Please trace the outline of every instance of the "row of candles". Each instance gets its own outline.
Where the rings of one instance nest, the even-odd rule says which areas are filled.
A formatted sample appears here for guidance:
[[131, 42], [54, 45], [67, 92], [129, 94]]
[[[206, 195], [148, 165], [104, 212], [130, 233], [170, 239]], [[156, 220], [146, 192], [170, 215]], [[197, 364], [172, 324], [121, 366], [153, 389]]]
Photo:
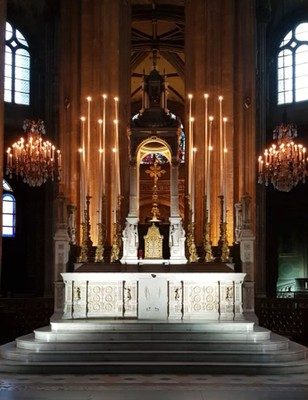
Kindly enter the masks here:
[[[89, 95], [86, 99], [87, 103], [87, 116], [81, 116], [81, 148], [78, 149], [81, 157], [81, 180], [80, 189], [81, 209], [86, 210], [86, 197], [90, 195], [90, 190], [91, 172], [91, 133], [92, 135], [91, 105], [92, 99]], [[103, 198], [106, 193], [106, 112], [107, 94], [102, 94], [103, 103], [102, 118], [97, 119], [98, 129], [98, 151], [99, 155], [97, 172], [98, 176], [98, 202], [97, 206], [98, 214], [98, 221], [102, 223], [103, 205]], [[112, 149], [114, 156], [113, 162], [115, 181], [114, 180], [115, 187], [112, 206], [113, 210], [113, 218], [115, 223], [116, 214], [117, 200], [121, 193], [120, 176], [119, 142], [119, 132], [118, 128], [119, 122], [118, 118], [119, 114], [119, 98], [114, 96], [114, 146]], [[83, 214], [81, 218], [85, 218]]]
[[[209, 93], [204, 93], [204, 119], [205, 123], [204, 130], [205, 158], [205, 172], [204, 193], [207, 201], [206, 206], [208, 213], [208, 221], [210, 221], [211, 211], [211, 169], [212, 165], [211, 160], [211, 152], [213, 151], [212, 140], [212, 130], [214, 118], [212, 115], [209, 115]], [[222, 215], [223, 217], [223, 222], [226, 222], [226, 170], [227, 172], [226, 163], [227, 144], [226, 141], [226, 130], [227, 118], [223, 116], [223, 96], [218, 96], [219, 106], [219, 157], [220, 195], [224, 197], [224, 206]], [[189, 178], [188, 187], [188, 194], [190, 194], [192, 215], [192, 222], [196, 221], [195, 220], [195, 154], [197, 149], [194, 146], [194, 124], [195, 120], [192, 114], [192, 106], [193, 94], [188, 94], [189, 108], [189, 125], [188, 129], [189, 141], [189, 159], [188, 174]]]

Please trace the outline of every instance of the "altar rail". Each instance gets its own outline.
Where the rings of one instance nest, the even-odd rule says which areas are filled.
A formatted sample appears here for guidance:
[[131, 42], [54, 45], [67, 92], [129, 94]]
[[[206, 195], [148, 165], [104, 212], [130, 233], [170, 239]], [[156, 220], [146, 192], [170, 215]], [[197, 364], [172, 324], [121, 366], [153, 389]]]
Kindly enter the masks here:
[[[118, 273], [63, 273], [62, 277], [65, 284], [65, 301], [62, 319], [91, 318], [156, 318], [151, 309], [157, 311], [157, 318], [191, 320], [195, 319], [218, 320], [243, 320], [242, 309], [242, 285], [245, 274], [240, 273]], [[143, 316], [149, 311], [148, 317]]]

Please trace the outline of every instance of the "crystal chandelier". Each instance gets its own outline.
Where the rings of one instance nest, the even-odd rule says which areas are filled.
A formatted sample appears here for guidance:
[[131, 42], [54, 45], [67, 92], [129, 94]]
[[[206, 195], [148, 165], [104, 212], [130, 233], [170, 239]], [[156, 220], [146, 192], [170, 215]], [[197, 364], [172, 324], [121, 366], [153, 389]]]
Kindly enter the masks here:
[[258, 183], [264, 183], [267, 187], [271, 182], [276, 190], [288, 192], [301, 181], [304, 183], [307, 172], [306, 167], [306, 149], [303, 145], [295, 143], [293, 139], [297, 136], [297, 129], [295, 124], [282, 124], [277, 126], [273, 132], [273, 139], [277, 141], [277, 144], [272, 144], [270, 148], [265, 150], [263, 156], [259, 156], [258, 161]]
[[7, 165], [6, 172], [12, 179], [12, 175], [20, 176], [23, 182], [33, 187], [40, 186], [49, 179], [53, 180], [60, 180], [61, 160], [61, 155], [60, 150], [56, 150], [55, 146], [50, 141], [43, 141], [42, 135], [45, 135], [45, 131], [44, 122], [41, 120], [24, 120], [23, 128], [26, 134], [26, 138], [22, 137], [10, 147], [7, 150]]

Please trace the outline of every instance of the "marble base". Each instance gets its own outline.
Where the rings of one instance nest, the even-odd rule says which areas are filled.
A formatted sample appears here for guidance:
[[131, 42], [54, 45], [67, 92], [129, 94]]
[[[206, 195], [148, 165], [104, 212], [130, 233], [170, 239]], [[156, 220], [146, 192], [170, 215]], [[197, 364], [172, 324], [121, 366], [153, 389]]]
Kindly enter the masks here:
[[59, 373], [63, 374], [74, 373], [82, 374], [97, 373], [160, 373], [261, 374], [287, 374], [308, 372], [308, 361], [305, 357], [307, 349], [267, 330], [246, 321], [237, 322], [233, 321], [174, 321], [98, 320], [80, 319], [82, 320], [60, 320], [52, 322], [50, 326], [38, 329], [32, 334], [21, 337], [14, 342], [5, 345], [0, 348], [0, 372], [37, 373]]

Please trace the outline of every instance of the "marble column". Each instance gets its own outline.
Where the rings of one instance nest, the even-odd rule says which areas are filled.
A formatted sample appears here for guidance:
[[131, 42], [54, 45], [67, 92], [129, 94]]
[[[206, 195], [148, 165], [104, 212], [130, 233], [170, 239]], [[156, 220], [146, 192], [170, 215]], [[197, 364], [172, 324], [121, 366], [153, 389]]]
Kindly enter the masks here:
[[[266, 124], [268, 100], [268, 93], [267, 82], [268, 78], [267, 71], [267, 52], [266, 39], [268, 23], [271, 17], [270, 1], [264, 0], [257, 3], [256, 15], [257, 17], [257, 46], [258, 50], [257, 57], [257, 91], [256, 95], [259, 100], [256, 117], [256, 130], [258, 134], [256, 138], [257, 153], [260, 154], [266, 146], [266, 140], [267, 124]], [[257, 185], [256, 198], [256, 246], [259, 250], [256, 254], [255, 266], [256, 296], [262, 297], [266, 296], [266, 222], [266, 189], [264, 185]]]
[[224, 96], [223, 104], [224, 116], [228, 117], [227, 144], [229, 151], [227, 159], [227, 191], [228, 227], [229, 243], [233, 238], [233, 183], [234, 179], [233, 166], [233, 112], [234, 72], [236, 61], [234, 57], [234, 45], [233, 41], [235, 28], [235, 21], [234, 0], [190, 0], [185, 3], [186, 24], [185, 29], [185, 64], [186, 72], [185, 77], [186, 93], [194, 94], [192, 115], [195, 119], [194, 126], [194, 145], [197, 149], [196, 157], [195, 180], [196, 190], [195, 213], [199, 216], [195, 226], [195, 235], [196, 245], [202, 245], [204, 222], [204, 201], [203, 197], [205, 180], [204, 162], [205, 150], [204, 135], [205, 123], [204, 100], [204, 93], [209, 93], [208, 106], [208, 114], [214, 116], [212, 139], [213, 150], [211, 159], [212, 163], [211, 170], [211, 207], [212, 241], [215, 246], [218, 240], [220, 210], [218, 198], [220, 194], [219, 181], [220, 176], [219, 163], [219, 108], [218, 95]]
[[178, 183], [179, 169], [179, 162], [177, 159], [173, 159], [170, 165], [170, 195], [171, 199], [170, 204], [170, 219], [169, 217], [170, 225], [169, 243], [170, 251], [170, 264], [184, 264], [188, 261], [185, 256], [185, 232], [182, 225], [182, 220], [180, 216], [179, 207]]
[[53, 275], [54, 283], [54, 313], [51, 319], [56, 319], [61, 317], [63, 309], [64, 301], [64, 285], [61, 273], [66, 272], [69, 259], [70, 241], [68, 233], [67, 212], [67, 206], [66, 199], [63, 195], [59, 195], [55, 201], [56, 217], [56, 228], [54, 236], [54, 277]]
[[138, 260], [138, 249], [139, 245], [138, 232], [138, 223], [139, 219], [138, 212], [138, 168], [136, 160], [131, 160], [129, 169], [130, 175], [129, 207], [129, 212], [126, 218], [125, 226], [122, 237], [123, 243], [123, 256], [120, 262], [124, 264], [126, 263], [137, 264]]
[[[112, 228], [112, 201], [115, 189], [112, 170], [113, 158], [112, 149], [115, 145], [114, 134], [114, 97], [119, 97], [119, 143], [120, 161], [121, 193], [127, 200], [129, 191], [128, 162], [128, 143], [127, 130], [130, 114], [130, 55], [131, 5], [129, 0], [82, 0], [78, 2], [61, 2], [59, 30], [60, 54], [59, 90], [60, 100], [59, 118], [60, 144], [63, 154], [63, 175], [60, 190], [66, 196], [69, 203], [77, 206], [81, 203], [79, 198], [80, 172], [80, 156], [77, 149], [81, 146], [80, 136], [81, 132], [80, 115], [87, 115], [87, 106], [86, 97], [91, 95], [91, 146], [90, 171], [97, 171], [99, 138], [97, 120], [102, 117], [102, 94], [106, 93], [108, 97], [106, 105], [106, 163], [106, 199], [107, 209], [111, 211], [107, 216], [107, 246], [111, 244]], [[96, 243], [97, 231], [98, 178], [96, 174], [90, 174], [87, 186], [92, 197], [90, 210], [91, 228], [91, 239]], [[128, 200], [123, 201], [123, 214], [127, 215], [128, 209]]]

